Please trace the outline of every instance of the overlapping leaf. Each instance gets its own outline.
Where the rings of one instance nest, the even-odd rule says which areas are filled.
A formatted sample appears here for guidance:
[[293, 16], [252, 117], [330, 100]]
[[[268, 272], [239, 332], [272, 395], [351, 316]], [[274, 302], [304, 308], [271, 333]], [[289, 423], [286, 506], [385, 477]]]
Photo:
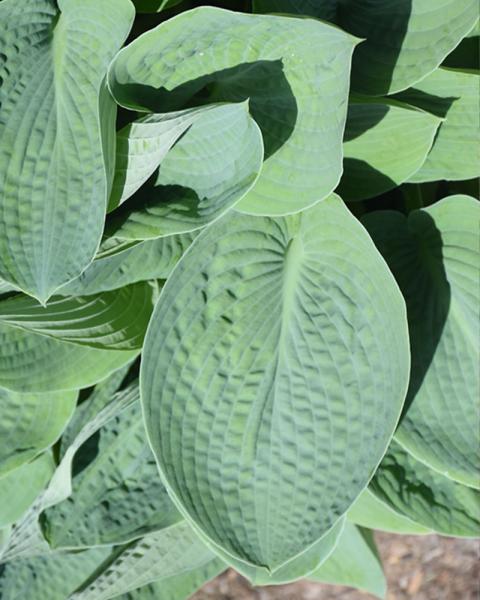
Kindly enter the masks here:
[[395, 438], [416, 457], [444, 475], [468, 485], [479, 486], [480, 447], [478, 420], [478, 401], [480, 394], [479, 328], [480, 324], [480, 281], [478, 244], [480, 227], [480, 206], [475, 199], [465, 196], [451, 196], [427, 208], [413, 212], [406, 218], [399, 212], [381, 211], [367, 215], [363, 220], [370, 234], [387, 261], [399, 284], [407, 303], [412, 357], [412, 373], [404, 414]]
[[478, 18], [478, 3], [474, 0], [443, 0], [435, 2], [428, 0], [378, 0], [367, 2], [360, 0], [254, 0], [254, 8], [262, 12], [280, 11], [303, 14], [336, 22], [342, 29], [365, 40], [355, 51], [352, 68], [352, 86], [355, 91], [366, 94], [375, 95], [391, 94], [407, 88], [431, 73], [470, 31]]
[[480, 492], [455, 482], [434, 471], [415, 459], [396, 442], [392, 443], [370, 485], [372, 492], [381, 500], [389, 505], [394, 510], [430, 529], [444, 535], [475, 537], [480, 536]]
[[145, 343], [141, 374], [142, 398], [149, 437], [171, 496], [188, 519], [227, 554], [256, 566], [268, 566], [272, 572], [313, 545], [347, 509], [366, 484], [386, 448], [398, 418], [408, 380], [408, 345], [404, 304], [395, 283], [368, 236], [335, 195], [302, 214], [278, 220], [230, 214], [200, 234], [170, 276], [154, 312]]
[[414, 522], [410, 519], [395, 511], [391, 507], [380, 500], [367, 488], [359, 497], [348, 511], [347, 516], [349, 521], [363, 527], [376, 529], [398, 534], [421, 535], [431, 533], [431, 530]]
[[152, 299], [153, 291], [151, 286], [146, 283], [138, 283], [113, 291], [109, 291], [96, 295], [81, 297], [53, 297], [44, 308], [32, 298], [19, 295], [0, 302], [0, 322], [32, 332], [69, 342], [107, 350], [129, 350], [140, 349], [150, 316], [153, 309]]
[[[205, 579], [225, 569], [225, 565], [214, 554], [198, 537], [186, 522], [183, 521], [161, 531], [147, 535], [133, 544], [99, 569], [98, 576], [89, 584], [72, 596], [72, 600], [107, 600], [159, 580], [167, 585], [173, 585], [184, 576], [203, 573]], [[158, 600], [163, 598], [160, 593]]]
[[386, 581], [381, 562], [371, 531], [359, 528], [352, 524], [347, 522], [334, 551], [328, 559], [313, 573], [309, 576], [310, 580], [339, 585], [351, 586], [368, 592], [379, 598], [385, 598], [386, 592]]
[[65, 553], [54, 553], [44, 556], [11, 562], [4, 566], [0, 576], [0, 597], [10, 600], [22, 600], [26, 599], [45, 600], [65, 600], [95, 569], [111, 552], [110, 547], [102, 547], [71, 554]]
[[[216, 219], [237, 203], [252, 188], [262, 168], [263, 152], [263, 142], [260, 130], [248, 111], [248, 102], [210, 105], [202, 109], [169, 115], [152, 115], [133, 125], [128, 132], [127, 149], [122, 142], [119, 149], [128, 154], [127, 159], [117, 160], [117, 165], [126, 172], [124, 191], [120, 201], [153, 172], [161, 160], [160, 168], [154, 177], [154, 183], [144, 188], [112, 215], [108, 229], [111, 235], [124, 239], [147, 239], [196, 230]], [[165, 145], [174, 143], [172, 137], [180, 138], [166, 154]], [[165, 152], [166, 158], [158, 159]], [[136, 147], [140, 143], [141, 153]], [[122, 180], [125, 174], [121, 171]]]
[[30, 463], [26, 463], [15, 469], [0, 477], [0, 529], [13, 523], [18, 520], [33, 503], [35, 499], [46, 486], [54, 471], [55, 465], [50, 452], [45, 452]]
[[440, 120], [431, 114], [389, 101], [363, 102], [359, 100], [349, 105], [344, 142], [344, 172], [337, 191], [347, 201], [368, 199], [396, 187], [405, 181], [422, 166], [432, 145]]
[[139, 281], [153, 279], [166, 279], [173, 268], [195, 237], [196, 233], [186, 233], [130, 244], [119, 241], [118, 250], [106, 252], [98, 256], [80, 277], [61, 288], [60, 293], [70, 295], [88, 295], [119, 288]]
[[327, 196], [337, 184], [341, 173], [341, 142], [345, 121], [350, 59], [356, 40], [340, 30], [319, 22], [272, 16], [247, 15], [208, 7], [202, 7], [178, 15], [138, 38], [117, 55], [110, 70], [109, 83], [116, 100], [127, 107], [156, 112], [183, 108], [187, 103], [238, 102], [248, 98], [250, 112], [262, 131], [265, 149], [265, 160], [261, 175], [254, 187], [239, 204], [241, 210], [258, 214], [283, 214], [298, 211]]
[[450, 180], [460, 180], [474, 178], [480, 176], [480, 73], [476, 71], [440, 68], [398, 97], [445, 119], [441, 125], [430, 153], [421, 169], [409, 179], [413, 182], [423, 182], [443, 179]]
[[29, 0], [19, 3], [14, 0], [4, 0], [0, 5], [0, 188], [0, 276], [44, 302], [61, 285], [80, 274], [93, 258], [101, 237], [109, 185], [111, 159], [103, 154], [113, 149], [106, 135], [107, 125], [113, 125], [115, 114], [114, 104], [103, 85], [108, 64], [127, 36], [134, 14], [133, 5], [127, 0], [86, 0], [79, 3], [74, 0]]
[[73, 474], [71, 494], [68, 498], [45, 511], [43, 515], [43, 525], [46, 537], [53, 547], [86, 547], [98, 545], [125, 543], [144, 534], [167, 526], [179, 520], [180, 516], [169, 499], [158, 475], [154, 457], [146, 441], [139, 402], [122, 411], [103, 426], [96, 437], [92, 438], [76, 452], [72, 468]]
[[0, 477], [32, 459], [54, 443], [59, 437], [73, 413], [77, 398], [77, 391], [53, 392], [46, 394], [35, 393], [21, 394], [0, 388]]
[[0, 324], [0, 386], [9, 390], [25, 393], [40, 393], [61, 390], [73, 390], [93, 385], [132, 360], [140, 352], [136, 350], [104, 350], [64, 341], [30, 331], [26, 331], [6, 324]]

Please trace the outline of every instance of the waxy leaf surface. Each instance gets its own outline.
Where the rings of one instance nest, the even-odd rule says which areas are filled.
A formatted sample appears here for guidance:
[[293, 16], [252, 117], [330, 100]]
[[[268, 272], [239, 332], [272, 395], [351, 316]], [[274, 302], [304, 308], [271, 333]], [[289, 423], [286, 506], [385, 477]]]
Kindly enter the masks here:
[[304, 213], [276, 219], [252, 217], [231, 213], [201, 233], [176, 266], [162, 291], [147, 332], [141, 369], [141, 393], [148, 434], [165, 482], [174, 501], [191, 523], [226, 553], [251, 565], [267, 567], [273, 572], [315, 544], [343, 514], [365, 486], [386, 449], [398, 419], [408, 382], [409, 360], [405, 306], [395, 282], [362, 226], [354, 219], [337, 196], [333, 196]]
[[341, 143], [345, 123], [350, 59], [357, 40], [338, 29], [318, 21], [236, 13], [212, 7], [201, 7], [180, 14], [141, 36], [121, 51], [114, 60], [109, 72], [109, 84], [116, 101], [130, 108], [155, 112], [185, 108], [188, 103], [239, 102], [248, 99], [250, 113], [262, 131], [265, 151], [265, 160], [259, 180], [237, 207], [244, 212], [276, 215], [299, 211], [326, 197], [334, 189], [341, 175], [342, 148]]
[[81, 273], [93, 258], [101, 239], [109, 187], [111, 158], [104, 154], [112, 151], [105, 129], [114, 126], [115, 110], [104, 84], [107, 67], [127, 36], [134, 14], [133, 5], [127, 0], [57, 0], [27, 0], [19, 3], [15, 0], [4, 0], [0, 6], [0, 181], [0, 276], [43, 302], [60, 286]]

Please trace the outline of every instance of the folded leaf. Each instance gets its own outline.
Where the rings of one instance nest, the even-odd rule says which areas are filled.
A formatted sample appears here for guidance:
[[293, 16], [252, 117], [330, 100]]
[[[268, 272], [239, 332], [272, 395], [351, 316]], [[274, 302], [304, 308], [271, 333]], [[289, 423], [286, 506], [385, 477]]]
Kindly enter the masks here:
[[320, 539], [342, 515], [365, 486], [389, 443], [399, 415], [408, 382], [409, 360], [405, 307], [397, 286], [366, 232], [334, 195], [303, 214], [274, 219], [229, 214], [202, 232], [179, 262], [162, 291], [147, 332], [141, 368], [142, 400], [148, 434], [169, 492], [186, 518], [215, 544], [233, 558], [274, 572]]
[[254, 0], [254, 9], [259, 12], [280, 12], [302, 14], [335, 22], [344, 30], [365, 40], [355, 51], [352, 66], [352, 86], [354, 91], [375, 96], [394, 93], [407, 88], [431, 73], [471, 30], [478, 18], [478, 3], [474, 0], [443, 0], [439, 3], [428, 0], [268, 0]]
[[55, 465], [52, 456], [50, 452], [45, 452], [30, 463], [26, 463], [15, 469], [0, 477], [0, 529], [11, 524], [20, 519], [27, 509], [31, 506], [35, 499], [46, 486], [54, 471]]
[[386, 531], [392, 533], [415, 535], [420, 535], [432, 533], [432, 531], [416, 523], [395, 511], [391, 507], [380, 500], [367, 488], [359, 497], [351, 507], [347, 513], [347, 517], [350, 522], [364, 527]]
[[432, 148], [423, 166], [409, 180], [413, 182], [435, 181], [440, 179], [451, 180], [463, 180], [480, 176], [480, 73], [476, 71], [440, 68], [408, 90], [397, 96], [401, 99], [446, 119], [441, 125]]
[[137, 402], [116, 415], [101, 428], [96, 436], [91, 438], [77, 450], [73, 461], [71, 493], [68, 498], [46, 510], [42, 516], [43, 530], [51, 546], [55, 548], [64, 547], [70, 548], [125, 543], [152, 531], [161, 529], [179, 520], [180, 516], [168, 497], [159, 477], [154, 457], [146, 440], [140, 406]]
[[46, 306], [41, 306], [34, 299], [19, 295], [0, 302], [0, 322], [32, 332], [55, 338], [64, 341], [107, 350], [132, 350], [141, 348], [144, 336], [153, 307], [153, 289], [148, 283], [138, 283], [113, 291], [104, 292], [97, 295], [81, 297], [66, 297], [56, 296], [51, 299]]
[[129, 0], [57, 0], [4, 0], [0, 5], [0, 158], [0, 277], [43, 302], [60, 286], [81, 273], [93, 258], [101, 238], [110, 178], [108, 167], [111, 160], [104, 152], [113, 149], [100, 125], [104, 115], [111, 126], [115, 116], [114, 104], [103, 86], [108, 64], [127, 36], [134, 16], [133, 6]]
[[23, 394], [0, 389], [0, 477], [29, 461], [55, 443], [61, 434], [72, 415], [77, 399], [78, 391], [54, 392], [46, 394], [33, 393]]
[[4, 550], [2, 560], [9, 561], [40, 556], [52, 553], [46, 541], [40, 528], [39, 518], [42, 511], [68, 498], [72, 491], [72, 463], [79, 448], [110, 420], [138, 401], [139, 394], [138, 385], [133, 384], [114, 395], [109, 403], [104, 406], [95, 416], [82, 427], [64, 454], [45, 491], [40, 494], [33, 504], [11, 532], [8, 545]]
[[[99, 569], [90, 583], [71, 596], [71, 600], [107, 600], [156, 581], [166, 581], [167, 586], [200, 571], [206, 579], [224, 569], [225, 565], [204, 544], [184, 520], [159, 532], [150, 534], [133, 544]], [[163, 600], [163, 596], [159, 595], [155, 600]], [[171, 600], [168, 595], [165, 599]], [[134, 593], [133, 598], [137, 597]]]
[[411, 379], [404, 413], [395, 438], [414, 456], [442, 474], [467, 485], [480, 487], [480, 432], [478, 426], [478, 400], [480, 396], [480, 360], [479, 356], [480, 322], [480, 279], [478, 242], [480, 227], [480, 206], [476, 200], [467, 196], [458, 195], [446, 198], [427, 208], [411, 212], [407, 218], [399, 212], [381, 211], [366, 215], [363, 221], [396, 278], [407, 303], [412, 359]]
[[[146, 185], [131, 200], [111, 215], [107, 230], [108, 234], [121, 239], [146, 239], [193, 231], [206, 225], [220, 216], [235, 205], [252, 188], [262, 168], [263, 152], [263, 142], [260, 130], [249, 114], [247, 101], [242, 103], [212, 105], [194, 112], [190, 111], [190, 127], [183, 125], [184, 133], [162, 160], [152, 185]], [[168, 115], [152, 115], [134, 126], [131, 134], [144, 139], [140, 141], [145, 154], [127, 160], [126, 183], [130, 191], [152, 173], [158, 165], [158, 150], [151, 154], [162, 142], [158, 135], [158, 130], [162, 124], [168, 124], [170, 119]]]
[[344, 172], [337, 191], [346, 201], [361, 200], [376, 196], [396, 187], [405, 181], [422, 166], [433, 143], [435, 134], [441, 121], [433, 115], [407, 106], [383, 100], [365, 103], [360, 100], [349, 105], [344, 141]]
[[[234, 119], [236, 113], [243, 118], [244, 125], [248, 123], [242, 105], [223, 106], [219, 105], [211, 105], [204, 107], [163, 114], [153, 114], [142, 118], [126, 126], [117, 133], [115, 175], [108, 210], [112, 210], [129, 198], [154, 172], [174, 145], [189, 129], [196, 122], [208, 113], [217, 109], [224, 119], [229, 120]], [[207, 129], [220, 129], [221, 121], [207, 120]], [[225, 153], [228, 140], [221, 136], [220, 140], [226, 146], [222, 149]], [[193, 162], [200, 158], [192, 151], [190, 158]]]
[[249, 100], [249, 110], [262, 131], [265, 150], [265, 160], [261, 175], [253, 188], [237, 207], [243, 211], [259, 214], [282, 214], [298, 211], [326, 197], [336, 186], [341, 174], [342, 149], [341, 142], [345, 122], [350, 59], [357, 40], [338, 29], [316, 21], [236, 13], [212, 7], [201, 7], [180, 14], [141, 36], [121, 51], [114, 60], [109, 73], [109, 84], [116, 101], [129, 108], [154, 111], [177, 110], [188, 105]]
[[352, 524], [347, 522], [334, 551], [326, 561], [312, 574], [308, 578], [313, 581], [353, 587], [370, 593], [381, 599], [385, 598], [387, 585], [381, 562], [371, 530], [359, 528]]
[[381, 500], [408, 518], [440, 534], [463, 537], [480, 537], [480, 492], [455, 482], [439, 474], [415, 459], [396, 442], [392, 442], [370, 485], [371, 491]]

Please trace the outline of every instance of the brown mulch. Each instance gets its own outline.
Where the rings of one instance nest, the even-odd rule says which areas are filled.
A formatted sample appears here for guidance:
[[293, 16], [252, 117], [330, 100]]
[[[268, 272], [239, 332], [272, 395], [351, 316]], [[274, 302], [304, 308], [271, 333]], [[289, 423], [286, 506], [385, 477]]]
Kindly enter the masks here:
[[[382, 533], [377, 533], [376, 538], [383, 562], [388, 581], [388, 600], [480, 600], [480, 542], [473, 540], [466, 540], [436, 536], [401, 536]], [[191, 600], [371, 600], [374, 596], [349, 588], [324, 585], [303, 581], [288, 585], [262, 588], [252, 588], [246, 580], [233, 571], [229, 571], [205, 585]]]

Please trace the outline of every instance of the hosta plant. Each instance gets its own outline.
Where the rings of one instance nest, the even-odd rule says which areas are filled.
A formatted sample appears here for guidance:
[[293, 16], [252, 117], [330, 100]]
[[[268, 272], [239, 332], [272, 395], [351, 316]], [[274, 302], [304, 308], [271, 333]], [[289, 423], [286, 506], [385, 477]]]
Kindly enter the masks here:
[[399, 534], [475, 537], [480, 534], [479, 346], [480, 332], [480, 207], [477, 196], [480, 156], [477, 0], [263, 0], [222, 2], [137, 0], [0, 0], [0, 597], [5, 600], [184, 600], [210, 579], [231, 567], [257, 585], [276, 585], [301, 579], [354, 586], [381, 598], [386, 594], [385, 578], [372, 531], [376, 529]]

